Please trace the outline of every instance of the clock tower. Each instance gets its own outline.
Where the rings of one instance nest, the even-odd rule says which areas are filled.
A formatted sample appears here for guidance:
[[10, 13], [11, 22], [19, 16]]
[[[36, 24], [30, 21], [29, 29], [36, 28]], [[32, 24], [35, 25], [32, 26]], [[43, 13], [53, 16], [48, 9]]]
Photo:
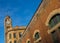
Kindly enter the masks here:
[[6, 16], [5, 20], [4, 21], [5, 32], [7, 32], [12, 26], [12, 24], [10, 16]]
[[5, 43], [18, 43], [19, 41], [17, 40], [21, 40], [24, 30], [25, 32], [26, 27], [24, 26], [18, 26], [12, 27], [12, 21], [10, 17], [11, 16], [6, 16], [4, 20], [5, 33]]

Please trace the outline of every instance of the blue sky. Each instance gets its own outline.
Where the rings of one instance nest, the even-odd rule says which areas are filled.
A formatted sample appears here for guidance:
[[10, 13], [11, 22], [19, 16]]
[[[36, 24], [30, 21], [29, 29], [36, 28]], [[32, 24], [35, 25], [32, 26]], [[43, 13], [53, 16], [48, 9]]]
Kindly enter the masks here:
[[36, 10], [41, 1], [42, 0], [0, 0], [0, 43], [4, 43], [4, 17], [5, 19], [6, 15], [9, 15], [11, 17], [12, 21], [12, 23], [13, 27], [17, 25], [20, 26], [27, 26], [32, 17]]

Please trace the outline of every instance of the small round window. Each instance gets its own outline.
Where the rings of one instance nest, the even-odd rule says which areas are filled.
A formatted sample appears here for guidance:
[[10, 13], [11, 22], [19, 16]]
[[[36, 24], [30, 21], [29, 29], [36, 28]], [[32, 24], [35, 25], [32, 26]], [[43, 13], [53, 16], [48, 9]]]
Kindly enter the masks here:
[[31, 43], [29, 38], [26, 42], [27, 43]]
[[40, 35], [39, 36], [39, 32], [36, 32], [34, 36], [36, 40], [39, 39]]
[[29, 43], [30, 43], [30, 41], [26, 42]]

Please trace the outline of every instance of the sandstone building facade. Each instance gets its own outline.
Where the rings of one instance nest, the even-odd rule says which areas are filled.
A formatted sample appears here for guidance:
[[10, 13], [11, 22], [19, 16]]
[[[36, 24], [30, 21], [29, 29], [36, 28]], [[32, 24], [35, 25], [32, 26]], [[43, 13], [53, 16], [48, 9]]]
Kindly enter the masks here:
[[[34, 15], [29, 23], [26, 28], [24, 28], [24, 30], [22, 31], [23, 32], [23, 34], [20, 40], [20, 38], [17, 38], [17, 40], [21, 41], [19, 43], [60, 43], [60, 0], [42, 0], [41, 4], [39, 6], [35, 13], [34, 13]], [[7, 32], [7, 30], [6, 30], [6, 34], [5, 34], [6, 35], [6, 43], [8, 42], [9, 39], [8, 39], [8, 37], [7, 37], [8, 34], [7, 34], [9, 31]], [[20, 31], [18, 29], [17, 34], [18, 34], [18, 31], [21, 32], [21, 30]], [[10, 27], [11, 27], [11, 24], [10, 24]], [[5, 25], [5, 27], [7, 26]], [[9, 28], [8, 30], [10, 30]], [[12, 34], [12, 31], [11, 31]], [[12, 40], [12, 41], [14, 41]], [[11, 28], [12, 29], [12, 28]], [[15, 31], [14, 32], [15, 32]], [[13, 43], [13, 42], [12, 43]]]
[[4, 21], [5, 33], [5, 43], [19, 43], [23, 33], [26, 28], [25, 26], [19, 26], [21, 27], [18, 26], [12, 27], [12, 21], [10, 17], [8, 16], [7, 15]]

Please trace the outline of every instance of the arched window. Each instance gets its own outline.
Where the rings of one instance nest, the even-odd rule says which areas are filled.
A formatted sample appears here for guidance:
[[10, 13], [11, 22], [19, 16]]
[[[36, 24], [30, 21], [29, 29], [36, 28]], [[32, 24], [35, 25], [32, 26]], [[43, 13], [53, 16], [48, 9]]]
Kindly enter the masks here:
[[8, 42], [11, 43], [12, 43], [12, 41]]
[[40, 38], [39, 32], [36, 32], [34, 36], [36, 40]]
[[19, 32], [19, 36], [21, 39], [22, 36], [22, 32]]
[[30, 41], [26, 42], [29, 43], [30, 43]]
[[[60, 14], [59, 13], [55, 14], [51, 19], [50, 18], [49, 25], [51, 28], [58, 24], [60, 21]], [[54, 43], [59, 43], [57, 32], [57, 30], [55, 30], [51, 32], [52, 38]]]
[[26, 42], [27, 43], [31, 43], [29, 38]]
[[[60, 20], [60, 8], [53, 10], [49, 15], [46, 22], [46, 26], [49, 26], [50, 28], [48, 32], [49, 33], [51, 34], [52, 38], [54, 43], [60, 43], [59, 40], [60, 42], [59, 38], [60, 39], [59, 35], [60, 37], [60, 31], [59, 33], [60, 29], [59, 25], [60, 23], [59, 24]], [[52, 27], [53, 27], [53, 28], [52, 29]]]
[[16, 39], [15, 41], [14, 39], [14, 43], [17, 43]]
[[12, 35], [11, 37], [11, 32], [9, 35], [9, 39], [11, 39]]
[[16, 33], [13, 33], [13, 37], [16, 38]]
[[59, 13], [55, 15], [50, 19], [49, 24], [49, 25], [51, 28], [60, 22], [60, 14]]

